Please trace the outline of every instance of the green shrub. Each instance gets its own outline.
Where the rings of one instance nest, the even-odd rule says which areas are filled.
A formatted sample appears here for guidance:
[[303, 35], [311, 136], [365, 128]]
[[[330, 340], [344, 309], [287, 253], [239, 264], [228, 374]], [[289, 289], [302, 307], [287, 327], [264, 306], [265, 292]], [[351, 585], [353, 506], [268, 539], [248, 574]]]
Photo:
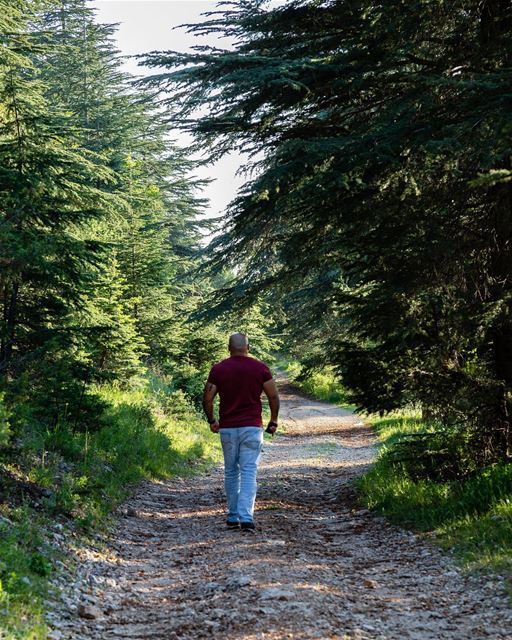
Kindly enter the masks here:
[[10, 415], [4, 403], [4, 394], [0, 393], [0, 447], [5, 446], [8, 442], [10, 434], [9, 416]]
[[387, 455], [388, 463], [401, 465], [409, 477], [415, 480], [426, 479], [442, 481], [467, 477], [477, 469], [474, 458], [471, 454], [471, 442], [468, 432], [462, 429], [458, 430], [444, 428], [439, 425], [431, 426], [422, 432], [403, 435], [393, 446]]
[[173, 388], [175, 391], [179, 391], [187, 396], [198, 409], [200, 406], [205, 381], [207, 377], [207, 372], [199, 369], [191, 365], [183, 364], [174, 372], [173, 381]]

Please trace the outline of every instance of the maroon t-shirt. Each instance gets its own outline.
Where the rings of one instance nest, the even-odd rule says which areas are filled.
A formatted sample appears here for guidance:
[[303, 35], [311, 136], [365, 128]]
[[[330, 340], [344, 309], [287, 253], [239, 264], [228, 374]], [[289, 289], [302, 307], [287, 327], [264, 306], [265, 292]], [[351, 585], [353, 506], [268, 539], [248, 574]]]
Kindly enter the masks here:
[[240, 355], [241, 356], [232, 356], [214, 365], [209, 374], [208, 381], [216, 386], [220, 397], [220, 428], [230, 427], [262, 426], [262, 414], [261, 395], [264, 383], [272, 378], [272, 374], [266, 364], [254, 358]]

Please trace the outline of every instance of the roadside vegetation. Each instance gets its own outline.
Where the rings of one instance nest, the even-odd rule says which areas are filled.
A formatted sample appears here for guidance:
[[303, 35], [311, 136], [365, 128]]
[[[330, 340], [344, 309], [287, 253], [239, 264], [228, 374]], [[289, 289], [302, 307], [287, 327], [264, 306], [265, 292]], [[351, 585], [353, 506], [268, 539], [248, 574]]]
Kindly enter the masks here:
[[[435, 440], [442, 427], [434, 422], [422, 419], [420, 411], [404, 410], [381, 417], [363, 414], [365, 419], [375, 430], [380, 442], [379, 454], [375, 465], [358, 482], [361, 503], [371, 509], [379, 512], [397, 524], [427, 535], [447, 550], [452, 551], [457, 559], [468, 569], [499, 572], [512, 580], [512, 466], [496, 463], [482, 469], [466, 469], [464, 458], [464, 443], [453, 438], [450, 449], [444, 449], [442, 459]], [[345, 405], [348, 393], [330, 370], [301, 375], [299, 365], [292, 363], [286, 368], [294, 384], [316, 398]], [[430, 450], [428, 445], [431, 440], [434, 444]]]
[[122, 389], [113, 385], [106, 385], [96, 390], [105, 403], [105, 409], [94, 432], [74, 432], [65, 425], [50, 433], [30, 433], [19, 447], [18, 455], [8, 461], [4, 453], [0, 465], [0, 471], [3, 477], [0, 514], [0, 626], [2, 638], [45, 638], [46, 630], [43, 615], [43, 598], [49, 594], [47, 580], [55, 569], [60, 554], [51, 546], [56, 525], [69, 533], [85, 538], [108, 525], [112, 512], [141, 479], [162, 479], [196, 472], [221, 459], [218, 441], [193, 405], [182, 392], [169, 392], [161, 382], [154, 388], [155, 380], [144, 380], [134, 389]]
[[299, 362], [295, 361], [281, 361], [279, 367], [284, 370], [293, 384], [306, 393], [320, 400], [341, 405], [345, 405], [347, 400], [347, 392], [336, 378], [332, 369], [329, 366], [321, 370], [306, 370]]
[[411, 439], [429, 437], [435, 438], [435, 425], [425, 423], [417, 414], [407, 412], [400, 415], [393, 414], [383, 418], [372, 416], [368, 419], [376, 431], [382, 444], [376, 465], [359, 481], [361, 498], [369, 508], [377, 510], [395, 522], [421, 532], [428, 533], [446, 549], [452, 550], [458, 559], [471, 570], [492, 570], [503, 573], [512, 581], [512, 466], [500, 462], [472, 471], [463, 477], [429, 478], [425, 471], [425, 465], [436, 465], [437, 450], [429, 460], [428, 447], [422, 448], [422, 457], [416, 458], [409, 454], [407, 446]]

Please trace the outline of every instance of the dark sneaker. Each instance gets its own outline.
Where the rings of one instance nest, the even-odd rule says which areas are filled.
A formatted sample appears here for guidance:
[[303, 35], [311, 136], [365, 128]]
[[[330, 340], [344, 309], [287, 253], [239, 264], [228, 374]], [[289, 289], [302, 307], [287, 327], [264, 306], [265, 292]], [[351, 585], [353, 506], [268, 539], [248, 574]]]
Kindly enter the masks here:
[[226, 524], [229, 529], [238, 529], [240, 525], [241, 524], [237, 521], [230, 521], [228, 520], [227, 519]]
[[243, 531], [254, 531], [256, 528], [253, 522], [242, 522], [241, 521], [240, 526]]

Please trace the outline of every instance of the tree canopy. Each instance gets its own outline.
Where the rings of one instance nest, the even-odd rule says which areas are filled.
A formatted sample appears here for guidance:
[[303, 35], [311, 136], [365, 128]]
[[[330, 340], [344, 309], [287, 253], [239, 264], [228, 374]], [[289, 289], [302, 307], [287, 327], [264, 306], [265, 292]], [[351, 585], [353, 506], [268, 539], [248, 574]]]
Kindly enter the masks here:
[[149, 84], [173, 92], [164, 102], [173, 115], [215, 158], [233, 148], [249, 153], [253, 174], [230, 207], [222, 233], [212, 244], [214, 269], [237, 264], [237, 277], [224, 290], [224, 304], [250, 304], [258, 292], [266, 290], [285, 307], [295, 341], [309, 345], [310, 360], [334, 365], [352, 392], [353, 401], [368, 411], [386, 411], [418, 402], [455, 433], [468, 433], [477, 464], [510, 457], [512, 441], [509, 418], [512, 386], [510, 127], [512, 7], [502, 0], [439, 2], [363, 2], [298, 0], [273, 9], [255, 1], [227, 3], [191, 31], [231, 37], [236, 43], [233, 50], [199, 47], [193, 53], [155, 52], [145, 58], [147, 65], [166, 66], [170, 71], [154, 75]]

